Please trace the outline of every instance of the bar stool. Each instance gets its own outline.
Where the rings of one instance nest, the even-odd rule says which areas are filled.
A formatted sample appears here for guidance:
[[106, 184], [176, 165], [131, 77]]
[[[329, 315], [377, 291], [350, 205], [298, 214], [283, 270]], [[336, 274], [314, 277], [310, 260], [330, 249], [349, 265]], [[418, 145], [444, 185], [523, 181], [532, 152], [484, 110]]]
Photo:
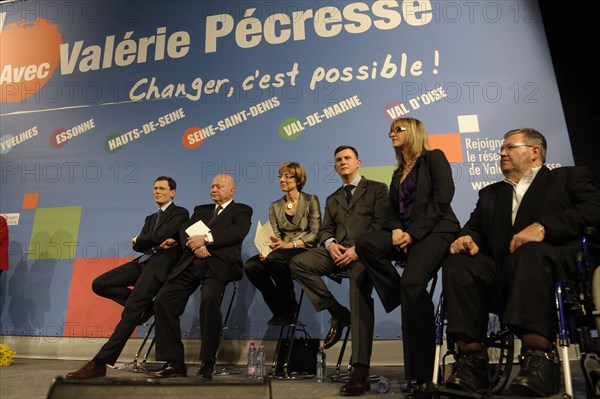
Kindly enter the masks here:
[[[349, 358], [346, 373], [341, 373], [341, 366], [345, 352], [347, 342], [351, 329], [351, 324], [345, 328], [344, 338], [340, 350], [336, 364], [336, 371], [330, 378], [331, 381], [336, 382], [347, 382], [349, 377], [349, 373], [352, 367], [352, 357]], [[350, 278], [349, 274], [347, 269], [343, 269], [327, 276], [341, 285], [342, 280]], [[438, 275], [436, 273], [430, 283], [430, 289], [429, 293], [432, 298], [437, 284]], [[394, 261], [394, 266], [399, 269], [402, 269], [406, 264], [402, 261]], [[372, 382], [376, 382], [379, 380], [379, 376], [374, 375], [369, 377]]]
[[[292, 353], [295, 335], [298, 328], [303, 330], [307, 326], [298, 321], [301, 308], [304, 297], [304, 290], [300, 286], [300, 294], [298, 302], [298, 306], [291, 324], [282, 325], [274, 354], [272, 365], [272, 378], [281, 379], [302, 379], [313, 378], [315, 375], [297, 375], [289, 372], [289, 365]], [[279, 359], [280, 354], [286, 341], [287, 341], [287, 347], [284, 358], [284, 363], [282, 367], [282, 373], [278, 373], [278, 369], [280, 368]]]
[[[155, 326], [155, 321], [153, 320], [148, 329], [139, 348], [134, 357], [134, 359], [130, 364], [131, 371], [136, 372], [145, 372], [149, 371], [146, 364], [149, 355], [155, 343], [155, 338], [149, 339], [152, 332]], [[227, 330], [237, 328], [228, 326], [229, 319], [237, 291], [237, 281], [231, 282], [232, 287], [232, 292], [225, 317], [223, 321], [223, 326], [221, 332], [218, 349], [214, 359], [216, 359], [221, 344]], [[238, 369], [220, 368], [215, 368], [214, 375], [238, 374], [242, 372]], [[139, 358], [149, 340], [150, 340], [148, 348], [145, 352], [141, 361]], [[220, 299], [220, 303], [222, 303], [225, 294], [225, 290], [222, 291]]]
[[[351, 368], [352, 359], [350, 358], [348, 364], [346, 373], [342, 373], [340, 370], [351, 329], [351, 325], [348, 325], [345, 329], [344, 338], [342, 342], [342, 346], [339, 353], [337, 360], [335, 369], [335, 373], [330, 378], [331, 381], [336, 382], [344, 382], [348, 381], [349, 372]], [[339, 271], [326, 276], [341, 285], [343, 279], [349, 279], [350, 277], [347, 269], [342, 269]]]

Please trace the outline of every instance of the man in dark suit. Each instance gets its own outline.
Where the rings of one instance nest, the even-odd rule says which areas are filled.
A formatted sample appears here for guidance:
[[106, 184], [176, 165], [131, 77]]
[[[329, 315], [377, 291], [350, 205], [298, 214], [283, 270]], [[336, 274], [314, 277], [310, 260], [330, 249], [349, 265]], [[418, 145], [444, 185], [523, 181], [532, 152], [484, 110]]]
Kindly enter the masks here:
[[535, 129], [523, 128], [506, 132], [500, 151], [500, 167], [506, 179], [480, 190], [477, 204], [468, 221], [450, 248], [451, 255], [443, 265], [443, 288], [447, 306], [447, 332], [456, 339], [460, 355], [457, 367], [446, 383], [449, 388], [478, 392], [488, 392], [487, 354], [481, 343], [485, 337], [489, 311], [498, 312], [504, 324], [511, 328], [522, 341], [520, 373], [510, 383], [510, 391], [516, 395], [549, 396], [558, 393], [560, 386], [559, 358], [554, 345], [557, 329], [554, 289], [557, 277], [574, 272], [576, 254], [581, 248], [581, 231], [583, 226], [600, 226], [600, 193], [593, 183], [589, 170], [579, 167], [561, 167], [551, 170], [544, 166], [546, 155], [546, 139]]
[[[294, 257], [290, 264], [291, 271], [318, 312], [327, 309], [332, 317], [330, 329], [324, 341], [324, 347], [329, 348], [339, 341], [343, 328], [352, 325], [352, 339], [357, 342], [372, 337], [373, 320], [363, 320], [364, 317], [372, 317], [374, 304], [371, 295], [373, 286], [370, 279], [365, 278], [365, 267], [356, 254], [354, 245], [358, 236], [365, 232], [382, 229], [388, 201], [388, 190], [386, 184], [368, 180], [359, 174], [360, 161], [356, 149], [350, 146], [340, 146], [334, 152], [335, 171], [341, 176], [343, 185], [326, 199], [323, 222], [319, 231], [320, 247], [312, 249]], [[321, 277], [341, 270], [347, 268], [350, 276], [350, 299], [351, 313], [336, 300]], [[358, 345], [352, 345], [352, 358], [359, 368], [362, 363], [358, 352], [354, 351]]]
[[153, 300], [182, 253], [182, 246], [177, 240], [180, 227], [189, 218], [189, 212], [184, 208], [175, 205], [172, 201], [176, 193], [176, 183], [171, 177], [161, 176], [155, 180], [153, 191], [154, 199], [159, 208], [157, 212], [146, 217], [141, 233], [132, 239], [132, 247], [135, 251], [144, 253], [139, 257], [101, 275], [93, 281], [92, 288], [96, 294], [112, 300], [124, 306], [122, 316], [113, 333], [94, 358], [78, 370], [66, 375], [70, 378], [83, 379], [106, 376], [106, 364], [114, 365], [135, 328], [152, 316]]
[[[211, 379], [222, 327], [222, 316], [220, 308], [220, 298], [228, 282], [239, 280], [243, 277], [243, 265], [241, 257], [242, 244], [251, 227], [252, 208], [247, 205], [234, 202], [235, 182], [231, 175], [221, 174], [213, 179], [210, 192], [214, 204], [197, 206], [190, 220], [181, 227], [180, 239], [185, 245], [184, 253], [155, 299], [156, 360], [167, 361], [160, 370], [150, 374], [156, 377], [166, 377], [185, 376], [187, 372], [184, 355], [184, 348], [181, 339], [180, 316], [184, 312], [187, 301], [197, 288], [201, 285], [200, 314], [201, 335], [202, 343], [200, 353], [201, 366], [197, 373], [198, 377]], [[209, 229], [203, 232], [201, 229], [193, 231], [200, 221]]]

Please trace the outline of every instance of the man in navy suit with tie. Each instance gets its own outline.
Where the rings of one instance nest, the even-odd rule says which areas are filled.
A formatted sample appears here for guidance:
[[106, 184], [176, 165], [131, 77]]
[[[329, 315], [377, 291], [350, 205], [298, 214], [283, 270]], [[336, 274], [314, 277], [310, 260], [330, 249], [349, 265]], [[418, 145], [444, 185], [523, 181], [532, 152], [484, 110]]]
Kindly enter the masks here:
[[102, 274], [93, 281], [92, 288], [96, 294], [112, 300], [124, 306], [122, 316], [113, 333], [94, 358], [78, 370], [66, 375], [70, 378], [83, 379], [106, 376], [106, 364], [113, 365], [117, 360], [136, 326], [146, 321], [153, 313], [153, 299], [165, 281], [182, 252], [182, 245], [177, 242], [179, 229], [189, 216], [187, 209], [177, 206], [172, 202], [176, 192], [176, 183], [171, 177], [161, 176], [154, 181], [153, 196], [159, 208], [157, 212], [147, 216], [140, 234], [132, 238], [132, 247], [135, 251], [143, 253], [140, 257]]
[[[202, 341], [200, 353], [201, 366], [196, 376], [211, 380], [222, 327], [222, 316], [220, 308], [220, 298], [228, 282], [239, 280], [243, 277], [243, 265], [241, 255], [242, 244], [251, 227], [252, 208], [247, 205], [234, 202], [235, 182], [231, 175], [219, 174], [213, 180], [210, 191], [214, 204], [197, 206], [192, 217], [180, 228], [180, 241], [185, 244], [185, 251], [155, 299], [156, 359], [166, 362], [160, 370], [150, 374], [156, 377], [167, 377], [186, 376], [187, 370], [185, 363], [184, 348], [181, 338], [180, 317], [184, 310], [190, 296], [201, 286], [200, 313], [201, 337]], [[200, 221], [210, 229], [204, 234], [189, 233], [188, 229]]]

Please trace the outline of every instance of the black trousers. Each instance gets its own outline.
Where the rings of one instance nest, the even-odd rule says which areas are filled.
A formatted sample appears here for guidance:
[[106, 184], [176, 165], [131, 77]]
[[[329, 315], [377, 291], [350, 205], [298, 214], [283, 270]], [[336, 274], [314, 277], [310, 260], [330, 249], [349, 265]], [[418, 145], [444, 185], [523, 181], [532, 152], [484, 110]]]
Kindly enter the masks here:
[[281, 315], [295, 309], [297, 303], [295, 296], [294, 284], [289, 266], [290, 260], [296, 255], [307, 250], [303, 248], [298, 248], [294, 249], [285, 249], [275, 250], [269, 254], [263, 263], [257, 255], [247, 260], [245, 267], [245, 272], [248, 278], [257, 289], [261, 292], [265, 302], [274, 315]]
[[492, 258], [481, 253], [471, 256], [463, 254], [451, 255], [443, 265], [443, 288], [447, 306], [447, 333], [459, 336], [464, 335], [471, 340], [482, 342], [487, 332], [488, 317], [490, 312], [499, 314], [503, 323], [511, 327], [518, 336], [522, 331], [537, 333], [552, 341], [556, 340], [557, 324], [554, 289], [557, 279], [571, 273], [575, 265], [575, 255], [580, 245], [564, 246], [554, 246], [544, 242], [531, 242], [521, 246], [507, 258], [503, 265], [497, 265]]
[[[366, 271], [373, 283], [386, 311], [390, 312], [402, 303], [402, 325], [405, 374], [407, 380], [429, 381], [432, 377], [435, 349], [434, 305], [430, 294], [427, 289], [430, 281], [436, 275], [448, 253], [450, 244], [456, 235], [449, 233], [433, 233], [411, 246], [407, 255], [396, 250], [392, 245], [391, 231], [374, 231], [359, 237], [356, 243], [356, 252], [366, 267]], [[404, 260], [405, 266], [401, 277], [391, 260]]]
[[180, 317], [183, 313], [189, 298], [200, 285], [201, 288], [199, 316], [202, 342], [199, 361], [214, 361], [218, 348], [222, 326], [222, 315], [220, 307], [221, 297], [227, 283], [215, 277], [206, 262], [193, 262], [172, 280], [168, 280], [156, 296], [154, 304], [155, 316], [156, 360], [185, 362], [184, 349], [181, 337]]
[[[140, 321], [143, 311], [152, 305], [153, 299], [163, 284], [157, 279], [152, 266], [153, 258], [149, 260], [141, 264], [136, 260], [127, 263], [111, 270], [97, 277], [92, 284], [92, 289], [96, 294], [112, 300], [124, 306], [121, 318], [113, 333], [97, 354], [96, 357], [108, 364], [114, 365], [131, 335]], [[132, 289], [128, 287], [136, 286]]]

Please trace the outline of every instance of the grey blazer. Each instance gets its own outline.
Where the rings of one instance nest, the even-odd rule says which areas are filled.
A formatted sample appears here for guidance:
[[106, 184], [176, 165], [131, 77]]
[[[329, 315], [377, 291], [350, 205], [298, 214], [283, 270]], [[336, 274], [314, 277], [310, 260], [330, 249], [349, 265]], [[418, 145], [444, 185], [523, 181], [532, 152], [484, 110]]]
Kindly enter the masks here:
[[381, 230], [384, 223], [388, 204], [388, 188], [386, 184], [366, 179], [363, 175], [354, 192], [351, 202], [347, 204], [344, 191], [341, 187], [329, 196], [326, 200], [323, 222], [319, 234], [319, 242], [323, 245], [329, 238], [333, 238], [339, 243], [345, 246], [353, 246], [358, 236], [369, 231]]
[[292, 222], [288, 221], [285, 214], [285, 209], [286, 205], [285, 196], [271, 203], [269, 211], [269, 218], [275, 234], [285, 242], [290, 242], [293, 240], [302, 240], [306, 245], [306, 247], [314, 247], [317, 243], [318, 237], [318, 233], [321, 223], [321, 211], [319, 201], [317, 196], [300, 192], [296, 213], [293, 218]]

